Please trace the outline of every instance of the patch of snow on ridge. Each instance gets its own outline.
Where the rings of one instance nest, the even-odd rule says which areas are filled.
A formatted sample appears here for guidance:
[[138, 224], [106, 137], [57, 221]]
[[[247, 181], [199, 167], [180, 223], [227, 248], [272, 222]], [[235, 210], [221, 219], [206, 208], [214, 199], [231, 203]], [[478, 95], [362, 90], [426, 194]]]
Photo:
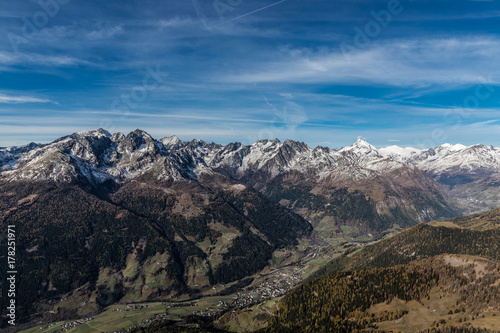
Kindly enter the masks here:
[[454, 152], [466, 149], [467, 148], [469, 148], [466, 146], [461, 144], [457, 144], [453, 145], [448, 143], [446, 143], [439, 146], [440, 147], [447, 150], [447, 151]]
[[422, 152], [422, 150], [417, 148], [411, 147], [401, 147], [394, 145], [378, 149], [382, 156], [390, 158], [398, 161], [405, 160], [410, 156], [413, 154], [418, 154]]

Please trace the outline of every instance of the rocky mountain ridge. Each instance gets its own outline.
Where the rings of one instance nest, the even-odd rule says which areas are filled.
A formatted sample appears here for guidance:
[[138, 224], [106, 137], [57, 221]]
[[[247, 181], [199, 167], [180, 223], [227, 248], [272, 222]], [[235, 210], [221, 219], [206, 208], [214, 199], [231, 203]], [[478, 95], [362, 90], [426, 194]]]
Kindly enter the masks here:
[[[445, 174], [461, 172], [475, 175], [498, 172], [500, 168], [500, 149], [492, 146], [476, 145], [471, 146], [444, 144], [435, 148], [421, 150], [416, 148], [392, 146], [378, 149], [362, 139], [358, 139], [353, 145], [335, 149], [319, 146], [311, 149], [306, 143], [290, 140], [260, 140], [251, 145], [244, 145], [238, 142], [223, 145], [197, 140], [185, 143], [175, 136], [167, 137], [156, 140], [144, 131], [137, 130], [126, 135], [121, 133], [111, 134], [105, 130], [99, 129], [94, 131], [77, 133], [59, 139], [49, 144], [31, 144], [20, 147], [0, 148], [0, 162], [2, 178], [9, 179], [36, 178], [49, 178], [55, 181], [68, 181], [75, 178], [80, 170], [80, 175], [86, 175], [90, 183], [104, 182], [111, 178], [119, 183], [148, 171], [160, 162], [167, 163], [166, 168], [173, 172], [162, 176], [175, 179], [195, 177], [196, 172], [231, 168], [235, 178], [250, 171], [266, 172], [272, 178], [279, 174], [293, 170], [303, 172], [313, 171], [321, 177], [327, 177], [332, 167], [354, 166], [376, 172], [385, 172], [391, 168], [413, 165], [435, 177], [442, 177], [446, 178]], [[63, 163], [67, 162], [73, 166], [65, 170], [56, 167], [57, 162]], [[44, 174], [41, 167], [52, 170], [52, 174]], [[355, 177], [363, 177], [360, 173]]]
[[[340, 197], [341, 203], [356, 201], [365, 207], [361, 215], [355, 212], [337, 219], [337, 224], [345, 223], [349, 220], [358, 220], [363, 229], [384, 229], [396, 222], [402, 225], [409, 225], [434, 218], [446, 218], [457, 215], [446, 195], [434, 181], [413, 164], [401, 159], [387, 157], [374, 147], [362, 139], [358, 139], [353, 145], [337, 149], [319, 146], [313, 149], [304, 143], [291, 140], [260, 140], [251, 145], [232, 143], [224, 146], [199, 140], [183, 142], [174, 136], [156, 140], [143, 130], [137, 130], [126, 135], [119, 133], [112, 134], [102, 129], [73, 134], [44, 145], [31, 145], [10, 159], [0, 174], [0, 180], [7, 181], [40, 180], [58, 183], [77, 183], [98, 191], [111, 192], [124, 183], [145, 178], [160, 182], [178, 182], [194, 180], [203, 182], [203, 178], [226, 177], [258, 190], [289, 208], [299, 212], [313, 223], [319, 223], [323, 218], [333, 215], [343, 215], [336, 212], [327, 213], [328, 202]], [[378, 215], [380, 226], [366, 226], [371, 214]], [[283, 193], [292, 189], [296, 193], [290, 196]], [[314, 207], [306, 207], [311, 201], [315, 202]], [[304, 199], [312, 194], [314, 198]], [[349, 190], [345, 195], [343, 189]]]
[[465, 213], [469, 213], [496, 208], [500, 207], [500, 148], [478, 144], [471, 146], [444, 144], [435, 148], [424, 150], [412, 148], [402, 148], [395, 146], [383, 148], [379, 150], [383, 155], [395, 160], [413, 164], [425, 172], [445, 187], [448, 193]]

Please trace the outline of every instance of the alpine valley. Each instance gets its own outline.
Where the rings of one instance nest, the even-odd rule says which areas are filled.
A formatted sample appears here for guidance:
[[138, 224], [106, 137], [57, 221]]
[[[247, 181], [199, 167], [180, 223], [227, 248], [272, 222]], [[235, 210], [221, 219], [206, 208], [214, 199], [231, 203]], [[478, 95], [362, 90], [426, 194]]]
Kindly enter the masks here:
[[[157, 140], [141, 129], [125, 135], [100, 129], [68, 135], [48, 144], [31, 144], [21, 147], [0, 148], [0, 224], [3, 230], [14, 224], [16, 232], [17, 308], [18, 325], [5, 331], [84, 332], [122, 331], [139, 332], [255, 331], [284, 332], [409, 331], [478, 332], [500, 330], [499, 254], [500, 188], [500, 148], [480, 145], [469, 146], [446, 144], [427, 150], [394, 146], [378, 149], [360, 138], [351, 146], [334, 149], [320, 146], [313, 148], [300, 141], [260, 140], [249, 146], [238, 143], [223, 145], [196, 140], [184, 142], [173, 136]], [[2, 327], [7, 327], [7, 288], [2, 285]], [[1, 253], [0, 271], [8, 271], [5, 253]]]

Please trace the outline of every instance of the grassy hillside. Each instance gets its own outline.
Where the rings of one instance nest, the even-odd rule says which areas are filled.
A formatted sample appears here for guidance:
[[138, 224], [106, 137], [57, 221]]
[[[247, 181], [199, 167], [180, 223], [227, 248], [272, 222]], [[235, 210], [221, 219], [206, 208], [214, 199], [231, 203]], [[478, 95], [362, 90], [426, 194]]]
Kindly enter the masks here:
[[[322, 275], [334, 273], [346, 270], [356, 270], [377, 267], [389, 267], [401, 264], [405, 264], [418, 259], [427, 258], [444, 253], [483, 256], [498, 260], [500, 260], [500, 227], [483, 230], [476, 227], [465, 227], [472, 224], [476, 226], [485, 222], [478, 222], [478, 216], [472, 216], [468, 218], [460, 218], [452, 222], [440, 223], [420, 224], [404, 231], [393, 237], [368, 246], [357, 252], [344, 255], [332, 261], [313, 275], [311, 279]], [[485, 213], [484, 218], [492, 215]]]
[[278, 315], [270, 319], [268, 328], [264, 332], [349, 332], [361, 330], [380, 331], [390, 330], [416, 332], [427, 329], [448, 327], [450, 331], [454, 327], [480, 327], [497, 331], [500, 327], [500, 322], [497, 318], [500, 314], [500, 265], [492, 260], [466, 256], [445, 255], [388, 268], [375, 268], [351, 272], [343, 272], [324, 276], [304, 284], [291, 292], [280, 302]]

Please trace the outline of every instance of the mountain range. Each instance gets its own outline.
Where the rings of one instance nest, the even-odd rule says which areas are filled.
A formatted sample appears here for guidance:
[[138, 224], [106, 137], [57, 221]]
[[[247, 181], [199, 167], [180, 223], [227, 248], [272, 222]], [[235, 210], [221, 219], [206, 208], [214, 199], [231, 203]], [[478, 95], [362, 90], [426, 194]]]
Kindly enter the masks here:
[[137, 130], [126, 135], [121, 133], [111, 134], [105, 130], [76, 133], [59, 139], [49, 144], [31, 144], [21, 147], [0, 148], [0, 182], [39, 181], [61, 184], [76, 184], [87, 191], [101, 196], [113, 193], [124, 184], [143, 179], [171, 184], [186, 181], [200, 182], [205, 178], [220, 177], [257, 190], [268, 198], [294, 211], [316, 226], [322, 223], [355, 226], [360, 234], [378, 233], [395, 225], [403, 227], [438, 218], [447, 219], [461, 214], [496, 208], [500, 195], [500, 148], [481, 145], [470, 146], [445, 144], [435, 148], [425, 150], [393, 146], [379, 149], [360, 138], [351, 146], [334, 149], [320, 146], [313, 148], [304, 143], [291, 140], [260, 140], [251, 145], [236, 143], [224, 145], [196, 140], [184, 142], [173, 136], [157, 140], [144, 131]]
[[448, 219], [462, 214], [464, 201], [472, 199], [478, 208], [494, 205], [498, 187], [500, 151], [492, 146], [443, 146], [427, 150], [392, 147], [377, 149], [360, 138], [351, 146], [335, 149], [320, 146], [313, 148], [298, 141], [261, 140], [249, 145], [234, 143], [223, 145], [196, 140], [184, 142], [173, 136], [157, 140], [141, 129], [125, 134], [99, 130], [70, 134], [47, 144], [31, 144], [21, 147], [0, 148], [0, 225], [15, 224], [19, 226], [19, 270], [23, 276], [20, 288], [26, 291], [19, 301], [19, 311], [31, 320], [54, 320], [91, 314], [114, 302], [135, 302], [164, 299], [186, 295], [194, 297], [216, 284], [234, 284], [268, 265], [275, 250], [294, 245], [302, 238], [311, 236], [319, 243], [329, 244], [349, 226], [352, 239], [361, 236], [375, 239], [394, 227], [404, 228], [433, 219]]
[[[143, 131], [137, 130], [126, 136], [120, 133], [112, 134], [100, 129], [95, 131], [74, 134], [44, 145], [31, 144], [23, 147], [0, 149], [1, 179], [5, 181], [41, 180], [56, 183], [77, 183], [94, 192], [116, 190], [121, 184], [143, 177], [148, 177], [159, 181], [176, 182], [221, 175], [258, 190], [268, 197], [295, 211], [299, 211], [314, 224], [329, 214], [336, 214], [339, 224], [349, 220], [360, 220], [360, 226], [377, 231], [395, 222], [405, 225], [438, 217], [448, 217], [458, 214], [446, 194], [426, 173], [443, 182], [444, 177], [442, 172], [438, 175], [436, 167], [431, 162], [429, 168], [423, 167], [418, 156], [392, 155], [388, 157], [387, 151], [377, 149], [361, 139], [351, 146], [338, 149], [323, 147], [310, 148], [305, 143], [288, 140], [262, 140], [250, 145], [235, 143], [223, 145], [196, 140], [184, 143], [174, 136], [156, 140]], [[365, 207], [359, 212], [332, 212], [327, 205], [333, 201], [340, 201], [348, 206], [354, 204]], [[367, 226], [362, 211], [372, 213], [377, 216], [377, 221]], [[422, 156], [431, 152], [421, 152]]]
[[[33, 143], [22, 147], [0, 148], [0, 178], [6, 180], [46, 180], [57, 183], [81, 182], [93, 189], [111, 191], [121, 184], [137, 177], [146, 175], [165, 180], [197, 179], [200, 175], [217, 174], [222, 175], [254, 188], [276, 201], [298, 212], [315, 224], [325, 217], [325, 205], [344, 196], [342, 189], [347, 189], [351, 201], [364, 202], [366, 209], [378, 215], [378, 222], [366, 229], [384, 228], [392, 222], [397, 221], [404, 226], [410, 221], [424, 221], [438, 217], [447, 218], [458, 214], [457, 209], [467, 213], [496, 208], [500, 195], [500, 148], [481, 145], [467, 146], [446, 144], [426, 150], [393, 146], [377, 149], [360, 138], [351, 146], [335, 149], [319, 146], [311, 149], [306, 143], [289, 140], [260, 140], [251, 145], [236, 143], [222, 145], [196, 140], [184, 142], [173, 136], [157, 140], [139, 129], [127, 135], [119, 133], [113, 135], [102, 129], [96, 131], [77, 133], [43, 145]], [[341, 223], [347, 219], [364, 221], [361, 215], [337, 219]], [[317, 204], [311, 204], [311, 195]]]

